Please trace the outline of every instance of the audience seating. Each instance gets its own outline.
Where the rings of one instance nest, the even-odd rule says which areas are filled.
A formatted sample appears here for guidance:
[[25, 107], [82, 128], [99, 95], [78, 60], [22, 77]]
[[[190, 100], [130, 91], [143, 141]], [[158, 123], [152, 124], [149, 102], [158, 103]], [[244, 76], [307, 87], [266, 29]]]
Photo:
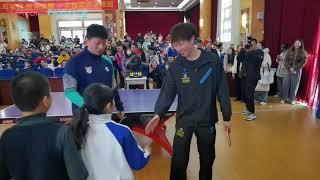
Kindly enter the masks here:
[[49, 78], [52, 77], [53, 77], [53, 71], [51, 69], [47, 68], [41, 68], [36, 70], [38, 71], [36, 72], [42, 73], [40, 74], [44, 75]]
[[63, 77], [64, 73], [64, 68], [56, 68], [54, 71], [54, 76], [57, 77]]
[[0, 70], [0, 80], [10, 80], [14, 78], [16, 76], [17, 72], [15, 70], [11, 69], [6, 69], [4, 70]]

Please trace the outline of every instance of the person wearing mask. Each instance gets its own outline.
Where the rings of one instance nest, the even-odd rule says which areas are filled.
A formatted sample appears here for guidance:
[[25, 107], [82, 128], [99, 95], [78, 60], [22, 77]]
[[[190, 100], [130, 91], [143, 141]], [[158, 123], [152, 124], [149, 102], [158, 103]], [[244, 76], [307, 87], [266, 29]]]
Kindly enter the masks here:
[[128, 68], [128, 64], [131, 63], [136, 55], [131, 52], [131, 49], [127, 49], [125, 52], [125, 54], [122, 60], [122, 65], [121, 63], [122, 71], [122, 75], [124, 78], [129, 76], [129, 72], [127, 68]]
[[261, 79], [260, 70], [260, 68], [264, 58], [264, 53], [261, 48], [260, 50], [257, 46], [257, 41], [256, 39], [252, 39], [250, 43], [251, 47], [247, 52], [246, 54], [246, 58], [244, 62], [245, 83], [245, 102], [246, 106], [244, 112], [243, 110], [243, 115], [245, 115], [245, 120], [250, 121], [252, 121], [256, 119], [255, 111], [254, 96], [255, 89], [259, 80]]
[[62, 61], [69, 61], [70, 60], [70, 56], [65, 49], [61, 49], [61, 52], [57, 59], [57, 62], [58, 60], [59, 64], [62, 64]]
[[277, 82], [277, 89], [278, 91], [277, 96], [281, 97], [280, 98], [280, 102], [283, 104], [284, 104], [283, 93], [283, 84], [284, 78], [288, 75], [288, 71], [286, 67], [284, 66], [284, 62], [286, 55], [288, 47], [288, 45], [287, 43], [283, 43], [281, 46], [281, 52], [279, 56], [278, 54], [276, 61], [278, 63], [277, 72], [276, 70]]
[[284, 66], [287, 68], [288, 72], [288, 76], [284, 78], [283, 87], [283, 95], [282, 100], [287, 101], [293, 105], [295, 105], [296, 96], [298, 89], [301, 77], [302, 69], [304, 66], [306, 62], [307, 57], [307, 53], [304, 48], [303, 42], [300, 40], [296, 40], [292, 46], [287, 52], [286, 57], [285, 55]]
[[[258, 83], [255, 89], [255, 100], [261, 105], [266, 105], [268, 100], [268, 93], [270, 89], [270, 84], [266, 84], [261, 82], [262, 81], [258, 81]], [[270, 75], [270, 70], [272, 63], [271, 57], [269, 53], [269, 49], [268, 48], [264, 48], [266, 49], [263, 49], [264, 54], [264, 58], [262, 63], [261, 66], [260, 71], [261, 77]]]

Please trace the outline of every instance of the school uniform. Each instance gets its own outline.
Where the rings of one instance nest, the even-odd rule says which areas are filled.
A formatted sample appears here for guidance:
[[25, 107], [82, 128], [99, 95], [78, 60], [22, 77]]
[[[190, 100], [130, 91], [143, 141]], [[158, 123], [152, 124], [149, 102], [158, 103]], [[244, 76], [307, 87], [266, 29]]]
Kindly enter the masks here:
[[0, 180], [7, 180], [12, 179], [19, 180], [85, 180], [88, 174], [80, 154], [77, 149], [72, 132], [70, 127], [59, 122], [59, 118], [47, 118], [45, 113], [35, 115], [18, 119], [17, 124], [5, 131], [2, 136], [0, 142]]
[[230, 121], [231, 115], [231, 106], [228, 87], [224, 72], [223, 65], [219, 60], [219, 56], [201, 49], [201, 56], [195, 61], [189, 61], [185, 58], [180, 56], [171, 64], [164, 81], [157, 101], [155, 107], [155, 113], [161, 117], [165, 115], [170, 107], [177, 94], [178, 96], [178, 104], [176, 114], [176, 131], [173, 144], [173, 153], [170, 178], [172, 180], [185, 180], [189, 157], [190, 145], [193, 133], [197, 136], [198, 146], [200, 158], [200, 166], [199, 179], [212, 179], [212, 167], [215, 157], [215, 140], [216, 134], [215, 125], [218, 120], [218, 114], [216, 104], [216, 97], [219, 100], [224, 121]]
[[103, 115], [97, 115], [89, 114], [89, 128], [86, 136], [86, 140], [82, 148], [81, 153], [89, 173], [89, 176], [87, 180], [103, 180], [107, 179], [118, 180], [131, 180], [135, 178], [131, 170], [139, 170], [146, 166], [150, 158], [149, 153], [143, 151], [141, 147], [136, 142], [130, 129], [123, 125], [117, 123], [111, 120], [111, 115], [101, 114]]

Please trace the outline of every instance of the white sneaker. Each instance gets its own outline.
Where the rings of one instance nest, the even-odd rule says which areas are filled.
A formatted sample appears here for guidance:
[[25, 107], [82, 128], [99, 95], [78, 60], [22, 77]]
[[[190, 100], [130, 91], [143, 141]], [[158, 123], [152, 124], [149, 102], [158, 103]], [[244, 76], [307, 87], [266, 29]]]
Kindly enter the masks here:
[[249, 115], [251, 113], [246, 109], [241, 113], [244, 115]]
[[265, 102], [261, 102], [258, 104], [263, 105], [267, 105], [267, 103]]
[[289, 103], [292, 105], [296, 105], [296, 103], [297, 102], [293, 101]]
[[285, 101], [283, 100], [280, 101], [281, 104], [285, 104]]
[[273, 96], [275, 97], [280, 97], [277, 95], [277, 94]]
[[252, 113], [250, 114], [249, 114], [245, 120], [248, 121], [252, 121], [256, 120], [256, 115]]

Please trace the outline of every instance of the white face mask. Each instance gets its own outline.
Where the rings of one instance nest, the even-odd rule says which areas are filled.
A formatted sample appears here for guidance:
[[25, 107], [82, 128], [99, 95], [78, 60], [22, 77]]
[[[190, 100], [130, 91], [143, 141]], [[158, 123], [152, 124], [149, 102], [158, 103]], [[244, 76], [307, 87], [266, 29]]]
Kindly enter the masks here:
[[131, 55], [132, 52], [131, 51], [127, 51], [127, 55]]

